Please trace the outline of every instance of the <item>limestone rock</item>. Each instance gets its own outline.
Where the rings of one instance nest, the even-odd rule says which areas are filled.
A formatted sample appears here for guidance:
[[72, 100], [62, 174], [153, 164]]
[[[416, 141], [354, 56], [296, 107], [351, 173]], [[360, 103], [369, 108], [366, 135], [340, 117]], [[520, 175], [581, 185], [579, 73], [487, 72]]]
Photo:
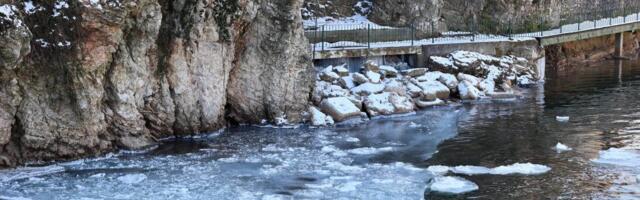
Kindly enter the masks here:
[[363, 71], [371, 71], [377, 73], [380, 71], [380, 67], [379, 66], [375, 61], [370, 60], [366, 62], [365, 63], [363, 66]]
[[462, 81], [458, 86], [458, 89], [460, 96], [461, 99], [466, 100], [475, 100], [479, 99], [482, 95], [482, 93], [477, 89], [474, 84], [470, 82], [465, 80], [466, 81]]
[[329, 98], [322, 101], [321, 106], [321, 111], [332, 117], [335, 121], [339, 122], [354, 117], [360, 116], [360, 111], [348, 98], [344, 97], [335, 97], [333, 98]]
[[391, 66], [386, 65], [382, 65], [381, 67], [380, 65], [380, 71], [383, 75], [385, 77], [397, 77], [398, 73], [398, 70]]
[[450, 91], [448, 87], [437, 81], [428, 81], [426, 82], [419, 82], [415, 83], [416, 85], [422, 89], [422, 98], [425, 100], [446, 99], [450, 97]]
[[363, 84], [369, 82], [369, 79], [364, 75], [360, 73], [354, 73], [353, 75], [352, 73], [352, 78], [356, 84], [361, 85], [359, 84]]
[[460, 72], [457, 76], [459, 82], [467, 81], [468, 82], [475, 87], [475, 86], [479, 86], [478, 85], [482, 79], [479, 78], [472, 75], [461, 73]]
[[366, 71], [366, 73], [365, 74], [371, 83], [379, 83], [381, 82], [381, 78], [382, 78], [380, 74], [372, 71]]
[[426, 68], [412, 68], [414, 69], [410, 69], [402, 71], [402, 72], [405, 76], [414, 77], [418, 77], [423, 75], [429, 70]]
[[366, 97], [364, 102], [365, 108], [368, 114], [373, 117], [383, 115], [390, 115], [395, 113], [395, 109], [394, 105], [390, 102], [391, 93], [383, 93], [379, 94], [373, 94]]
[[416, 106], [418, 106], [420, 108], [426, 108], [436, 106], [443, 105], [446, 103], [443, 100], [437, 99], [430, 101], [423, 100], [417, 99], [415, 101]]
[[349, 71], [346, 67], [346, 65], [340, 65], [342, 66], [337, 66], [333, 68], [333, 72], [334, 72], [340, 76], [340, 77], [344, 77], [349, 76]]
[[367, 96], [373, 94], [381, 93], [384, 89], [385, 88], [385, 84], [379, 83], [378, 84], [372, 83], [364, 83], [366, 84], [362, 84], [356, 87], [351, 89], [352, 93], [362, 96]]

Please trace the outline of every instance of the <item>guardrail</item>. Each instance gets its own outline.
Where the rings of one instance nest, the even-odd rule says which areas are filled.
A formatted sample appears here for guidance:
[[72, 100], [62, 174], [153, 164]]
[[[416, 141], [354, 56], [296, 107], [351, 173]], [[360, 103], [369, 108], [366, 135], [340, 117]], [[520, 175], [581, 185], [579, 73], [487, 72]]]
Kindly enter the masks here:
[[640, 0], [614, 0], [603, 5], [594, 4], [587, 7], [573, 7], [561, 6], [559, 12], [549, 16], [524, 16], [518, 19], [505, 20], [501, 21], [485, 18], [464, 22], [445, 32], [439, 31], [435, 22], [422, 26], [409, 25], [402, 27], [389, 27], [372, 24], [326, 25], [305, 26], [305, 34], [312, 45], [312, 51], [321, 51], [351, 48], [373, 48], [383, 46], [408, 46], [441, 43], [499, 40], [519, 38], [531, 38], [548, 36], [583, 31], [583, 30], [599, 28], [640, 21]]

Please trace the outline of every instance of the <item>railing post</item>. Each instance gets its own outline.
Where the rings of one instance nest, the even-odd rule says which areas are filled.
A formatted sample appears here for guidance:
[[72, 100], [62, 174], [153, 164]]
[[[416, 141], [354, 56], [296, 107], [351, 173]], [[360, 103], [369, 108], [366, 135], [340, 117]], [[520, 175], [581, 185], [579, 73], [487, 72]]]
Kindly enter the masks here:
[[371, 24], [367, 24], [367, 50], [369, 51], [371, 47], [371, 38], [370, 34], [371, 28]]
[[325, 47], [325, 25], [323, 25], [321, 31], [321, 51], [324, 51]]
[[415, 25], [414, 27], [413, 22], [410, 26], [411, 36], [411, 44], [412, 48], [414, 46], [415, 30]]
[[514, 39], [512, 37], [513, 30], [512, 29], [512, 22], [510, 18], [509, 22], [508, 33], [509, 40], [510, 40]]
[[540, 23], [538, 27], [539, 27], [540, 31], [540, 36], [543, 37], [544, 35], [544, 26], [543, 28], [544, 21], [544, 17], [542, 16], [540, 16]]
[[434, 22], [432, 21], [430, 22], [431, 26], [431, 33], [432, 43], [435, 43], [435, 34], [434, 30], [435, 32], [434, 27], [435, 29], [434, 25]]
[[623, 11], [623, 23], [626, 23], [626, 15], [627, 17], [626, 12], [626, 1], [622, 0], [620, 1], [622, 1]]
[[477, 24], [476, 20], [474, 18], [472, 25], [472, 32], [471, 30], [472, 38], [471, 40], [472, 42], [475, 41], [476, 37], [477, 27], [476, 23]]

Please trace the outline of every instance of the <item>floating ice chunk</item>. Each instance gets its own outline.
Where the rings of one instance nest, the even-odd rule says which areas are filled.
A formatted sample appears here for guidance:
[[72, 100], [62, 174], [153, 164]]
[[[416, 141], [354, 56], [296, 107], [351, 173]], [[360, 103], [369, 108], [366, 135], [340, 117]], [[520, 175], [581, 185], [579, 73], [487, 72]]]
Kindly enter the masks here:
[[491, 169], [487, 168], [488, 167], [474, 166], [456, 166], [451, 169], [452, 172], [457, 174], [474, 175], [486, 174], [490, 173]]
[[14, 180], [30, 178], [63, 172], [65, 171], [65, 168], [57, 165], [51, 165], [53, 166], [37, 167], [27, 167], [19, 168], [12, 170], [0, 170], [0, 182], [6, 182]]
[[431, 191], [442, 193], [456, 194], [460, 194], [469, 192], [474, 191], [479, 189], [478, 185], [472, 182], [462, 178], [458, 177], [448, 176], [442, 177], [435, 177], [432, 181], [429, 187]]
[[359, 155], [367, 155], [380, 153], [385, 152], [393, 151], [393, 148], [391, 147], [376, 148], [370, 147], [362, 147], [364, 148], [359, 148], [348, 150], [349, 153]]
[[88, 178], [101, 178], [105, 176], [107, 174], [103, 173], [99, 173], [97, 174], [92, 175]]
[[561, 153], [566, 151], [570, 151], [573, 149], [569, 147], [559, 142], [558, 142], [554, 148], [558, 153]]
[[435, 165], [433, 166], [429, 166], [426, 170], [437, 176], [445, 175], [445, 174], [449, 172], [450, 168], [451, 167], [439, 165]]
[[499, 175], [519, 174], [526, 175], [534, 175], [543, 174], [551, 170], [551, 168], [544, 165], [535, 164], [529, 163], [516, 163], [511, 165], [505, 166], [501, 166], [491, 169], [490, 174]]
[[556, 116], [556, 120], [559, 122], [568, 122], [570, 119], [570, 117], [568, 116]]
[[355, 191], [357, 186], [362, 184], [361, 182], [353, 181], [352, 182], [348, 182], [337, 186], [336, 189], [342, 192], [350, 192]]
[[612, 148], [599, 152], [599, 158], [591, 160], [596, 163], [616, 165], [623, 166], [631, 167], [635, 167], [640, 166], [640, 152], [634, 150]]
[[126, 174], [128, 175], [121, 176], [116, 179], [119, 181], [128, 184], [135, 184], [139, 183], [143, 181], [147, 178], [147, 176], [143, 174]]
[[344, 141], [351, 142], [355, 142], [353, 143], [357, 142], [360, 142], [360, 139], [353, 137], [349, 137]]

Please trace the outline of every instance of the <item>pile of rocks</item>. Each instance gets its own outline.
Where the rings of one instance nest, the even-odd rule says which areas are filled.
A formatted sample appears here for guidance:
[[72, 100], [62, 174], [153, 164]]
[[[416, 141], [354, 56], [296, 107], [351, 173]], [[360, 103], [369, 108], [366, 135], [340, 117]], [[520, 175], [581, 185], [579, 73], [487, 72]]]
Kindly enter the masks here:
[[429, 68], [417, 68], [401, 71], [397, 70], [391, 66], [379, 65], [371, 61], [366, 62], [358, 73], [350, 73], [346, 66], [329, 66], [319, 72], [314, 92], [312, 98], [314, 105], [310, 107], [311, 121], [313, 126], [321, 126], [343, 121], [354, 118], [367, 119], [377, 116], [410, 113], [418, 109], [441, 105], [453, 100], [475, 100], [483, 98], [511, 98], [516, 97], [515, 86], [525, 87], [537, 83], [537, 76], [533, 70], [534, 66], [525, 59], [512, 56], [496, 57], [465, 51], [456, 51], [444, 57], [433, 56], [429, 59]]

